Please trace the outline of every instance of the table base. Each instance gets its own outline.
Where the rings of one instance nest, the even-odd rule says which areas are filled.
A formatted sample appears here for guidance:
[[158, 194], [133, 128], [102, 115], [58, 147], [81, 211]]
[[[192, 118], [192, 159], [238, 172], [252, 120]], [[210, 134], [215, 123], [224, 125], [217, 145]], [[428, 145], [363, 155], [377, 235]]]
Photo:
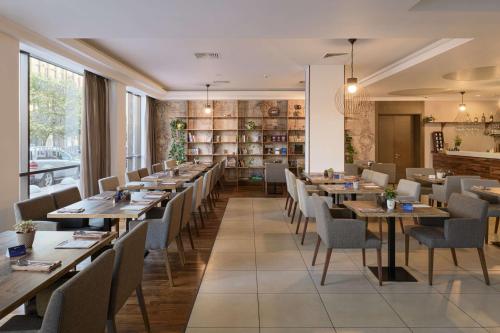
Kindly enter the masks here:
[[[389, 278], [389, 267], [382, 267], [382, 281], [386, 281], [407, 282], [416, 282], [419, 281], [404, 268], [402, 267], [395, 267], [395, 273], [394, 277]], [[374, 266], [369, 266], [370, 271], [378, 278], [378, 267]]]
[[500, 247], [500, 241], [491, 241], [489, 244], [493, 245], [497, 247]]

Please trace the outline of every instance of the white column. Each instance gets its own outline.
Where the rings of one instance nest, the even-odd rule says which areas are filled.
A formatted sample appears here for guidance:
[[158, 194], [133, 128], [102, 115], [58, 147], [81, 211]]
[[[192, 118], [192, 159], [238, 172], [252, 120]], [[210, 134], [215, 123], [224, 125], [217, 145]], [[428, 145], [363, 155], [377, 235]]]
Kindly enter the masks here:
[[0, 100], [2, 104], [0, 114], [1, 114], [0, 131], [0, 155], [2, 158], [0, 177], [0, 182], [2, 190], [0, 197], [0, 232], [8, 229], [12, 230], [12, 226], [15, 222], [13, 210], [13, 203], [19, 200], [19, 155], [19, 88], [19, 41], [0, 32]]
[[118, 176], [121, 184], [124, 184], [125, 178], [124, 179], [126, 168], [126, 149], [125, 151], [126, 143], [126, 86], [118, 81], [111, 80], [109, 86], [109, 99], [110, 127], [111, 167], [111, 175]]
[[307, 67], [306, 72], [306, 144], [305, 155], [306, 171], [313, 172], [321, 172], [328, 168], [332, 168], [336, 171], [344, 171], [344, 116], [337, 109], [335, 102], [335, 94], [338, 88], [343, 85], [344, 79], [344, 69], [343, 65], [312, 65]]

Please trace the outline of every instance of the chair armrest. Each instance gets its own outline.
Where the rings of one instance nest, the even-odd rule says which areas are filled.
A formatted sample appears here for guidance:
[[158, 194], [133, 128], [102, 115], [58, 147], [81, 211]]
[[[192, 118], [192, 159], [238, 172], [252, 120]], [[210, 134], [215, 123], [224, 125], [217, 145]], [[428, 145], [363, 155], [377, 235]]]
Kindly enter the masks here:
[[33, 221], [37, 228], [37, 230], [42, 231], [59, 231], [63, 229], [63, 221]]
[[474, 193], [473, 192], [464, 190], [461, 194], [465, 195], [466, 196], [478, 199], [480, 198], [478, 194]]
[[445, 221], [444, 226], [444, 235], [450, 246], [456, 248], [479, 248], [483, 246], [485, 234], [485, 226], [479, 219], [471, 218], [450, 218]]

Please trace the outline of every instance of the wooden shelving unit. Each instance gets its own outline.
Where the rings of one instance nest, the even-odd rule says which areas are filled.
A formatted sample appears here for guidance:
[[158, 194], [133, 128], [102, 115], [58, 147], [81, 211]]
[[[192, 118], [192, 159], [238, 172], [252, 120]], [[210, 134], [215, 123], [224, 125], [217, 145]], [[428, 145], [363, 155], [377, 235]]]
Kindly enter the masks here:
[[[303, 101], [269, 100], [259, 100], [239, 101], [212, 101], [213, 113], [208, 117], [204, 112], [204, 104], [200, 101], [189, 101], [187, 107], [187, 155], [188, 161], [198, 160], [209, 162], [215, 162], [227, 158], [229, 163], [226, 172], [226, 181], [238, 184], [262, 184], [264, 177], [264, 163], [278, 161], [289, 163], [289, 168], [297, 173], [304, 163], [305, 114]], [[270, 107], [280, 111], [275, 115], [269, 114]]]

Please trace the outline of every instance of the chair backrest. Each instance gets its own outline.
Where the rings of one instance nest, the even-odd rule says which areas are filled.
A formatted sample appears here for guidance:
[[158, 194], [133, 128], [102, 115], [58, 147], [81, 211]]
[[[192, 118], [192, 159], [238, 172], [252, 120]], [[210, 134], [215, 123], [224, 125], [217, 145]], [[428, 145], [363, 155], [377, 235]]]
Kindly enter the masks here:
[[126, 180], [127, 182], [131, 182], [140, 181], [141, 180], [141, 176], [139, 174], [138, 170], [132, 170], [134, 171], [127, 172], [126, 175]]
[[177, 166], [177, 161], [173, 159], [170, 159], [166, 161], [165, 164], [166, 169], [175, 169]]
[[[493, 187], [500, 187], [500, 182], [495, 179], [488, 179], [466, 178], [462, 178], [461, 181], [461, 192], [462, 194], [477, 198], [480, 198], [480, 196], [470, 191], [472, 187], [476, 186]], [[491, 203], [498, 203], [498, 198], [494, 196], [481, 195], [481, 198]]]
[[168, 246], [179, 234], [181, 228], [183, 205], [185, 197], [184, 192], [180, 192], [175, 195], [168, 203], [166, 207], [165, 212], [162, 219], [165, 224], [166, 222], [168, 226], [167, 231], [167, 235], [166, 239], [167, 243], [164, 245]]
[[137, 170], [139, 174], [139, 176], [142, 180], [143, 177], [145, 177], [149, 176], [149, 170], [146, 168], [141, 168]]
[[211, 187], [210, 189], [212, 175], [213, 169], [211, 169], [204, 174], [203, 179], [203, 199], [206, 199], [209, 193], [210, 193]]
[[387, 186], [389, 182], [389, 175], [380, 172], [372, 171], [371, 181], [377, 185], [381, 187], [387, 187]]
[[415, 174], [418, 174], [426, 176], [431, 175], [435, 175], [435, 170], [432, 168], [406, 168], [406, 177], [407, 179], [411, 179]]
[[164, 168], [162, 163], [157, 163], [152, 165], [152, 173], [156, 173], [164, 171]]
[[461, 193], [461, 180], [465, 178], [473, 178], [477, 179], [481, 177], [477, 176], [447, 176], [444, 183], [445, 189], [446, 200], [448, 201], [450, 197], [453, 193]]
[[400, 179], [398, 184], [397, 189], [398, 198], [402, 200], [415, 201], [420, 201], [421, 184], [417, 182], [412, 181], [405, 179]]
[[189, 186], [191, 187], [187, 187], [183, 192], [185, 197], [184, 199], [183, 206], [182, 220], [181, 225], [183, 226], [188, 224], [190, 220], [192, 211], [193, 201], [194, 196], [195, 198], [194, 188], [193, 186]]
[[225, 158], [220, 162], [221, 164], [221, 168], [220, 177], [222, 178], [225, 174], [225, 170], [227, 166], [227, 158]]
[[114, 263], [113, 273], [110, 294], [110, 299], [108, 311], [108, 318], [112, 318], [119, 311], [136, 288], [142, 281], [144, 261], [144, 251], [146, 238], [148, 227], [146, 223], [141, 223], [118, 239], [114, 245], [114, 249], [116, 253]]
[[219, 178], [220, 172], [220, 163], [217, 163], [212, 169], [211, 183], [210, 187], [211, 191], [215, 186]]
[[368, 182], [371, 182], [373, 177], [373, 173], [375, 173], [371, 170], [366, 168], [364, 169], [363, 170], [361, 176], [362, 179]]
[[377, 172], [382, 173], [388, 175], [388, 183], [392, 184], [396, 183], [396, 164], [392, 163], [375, 163], [371, 166], [371, 170]]
[[298, 199], [299, 207], [305, 217], [314, 217], [314, 210], [310, 202], [310, 197], [306, 187], [306, 185], [302, 180], [298, 179], [296, 181], [297, 195]]
[[284, 170], [288, 167], [286, 163], [265, 163], [265, 181], [271, 183], [285, 183], [286, 179]]
[[192, 212], [195, 212], [200, 206], [202, 202], [203, 196], [203, 183], [204, 177], [199, 177], [194, 181], [193, 188], [194, 192], [193, 196], [192, 205]]
[[359, 169], [357, 165], [353, 163], [345, 163], [344, 166], [344, 171], [345, 175], [350, 176], [358, 176], [359, 174]]
[[106, 251], [99, 256], [89, 265], [74, 276], [53, 292], [47, 307], [43, 320], [40, 332], [45, 333], [61, 333], [70, 332], [75, 333], [104, 332], [106, 324], [108, 306], [109, 302], [113, 267], [115, 255], [115, 251], [111, 249]]
[[114, 176], [109, 177], [103, 178], [98, 180], [99, 189], [100, 193], [102, 193], [106, 191], [116, 191], [118, 186], [119, 186], [119, 182], [118, 177]]
[[54, 192], [51, 194], [52, 196], [57, 209], [62, 208], [77, 202], [81, 201], [82, 199], [79, 189], [76, 187], [71, 187], [58, 191]]
[[34, 198], [18, 202], [14, 204], [14, 210], [16, 221], [18, 223], [24, 220], [45, 221], [47, 220], [47, 214], [57, 209], [53, 197], [50, 195], [42, 195]]
[[298, 199], [297, 186], [297, 177], [290, 170], [286, 169], [287, 172], [288, 170], [289, 183], [290, 185], [289, 192], [292, 198], [296, 203]]

